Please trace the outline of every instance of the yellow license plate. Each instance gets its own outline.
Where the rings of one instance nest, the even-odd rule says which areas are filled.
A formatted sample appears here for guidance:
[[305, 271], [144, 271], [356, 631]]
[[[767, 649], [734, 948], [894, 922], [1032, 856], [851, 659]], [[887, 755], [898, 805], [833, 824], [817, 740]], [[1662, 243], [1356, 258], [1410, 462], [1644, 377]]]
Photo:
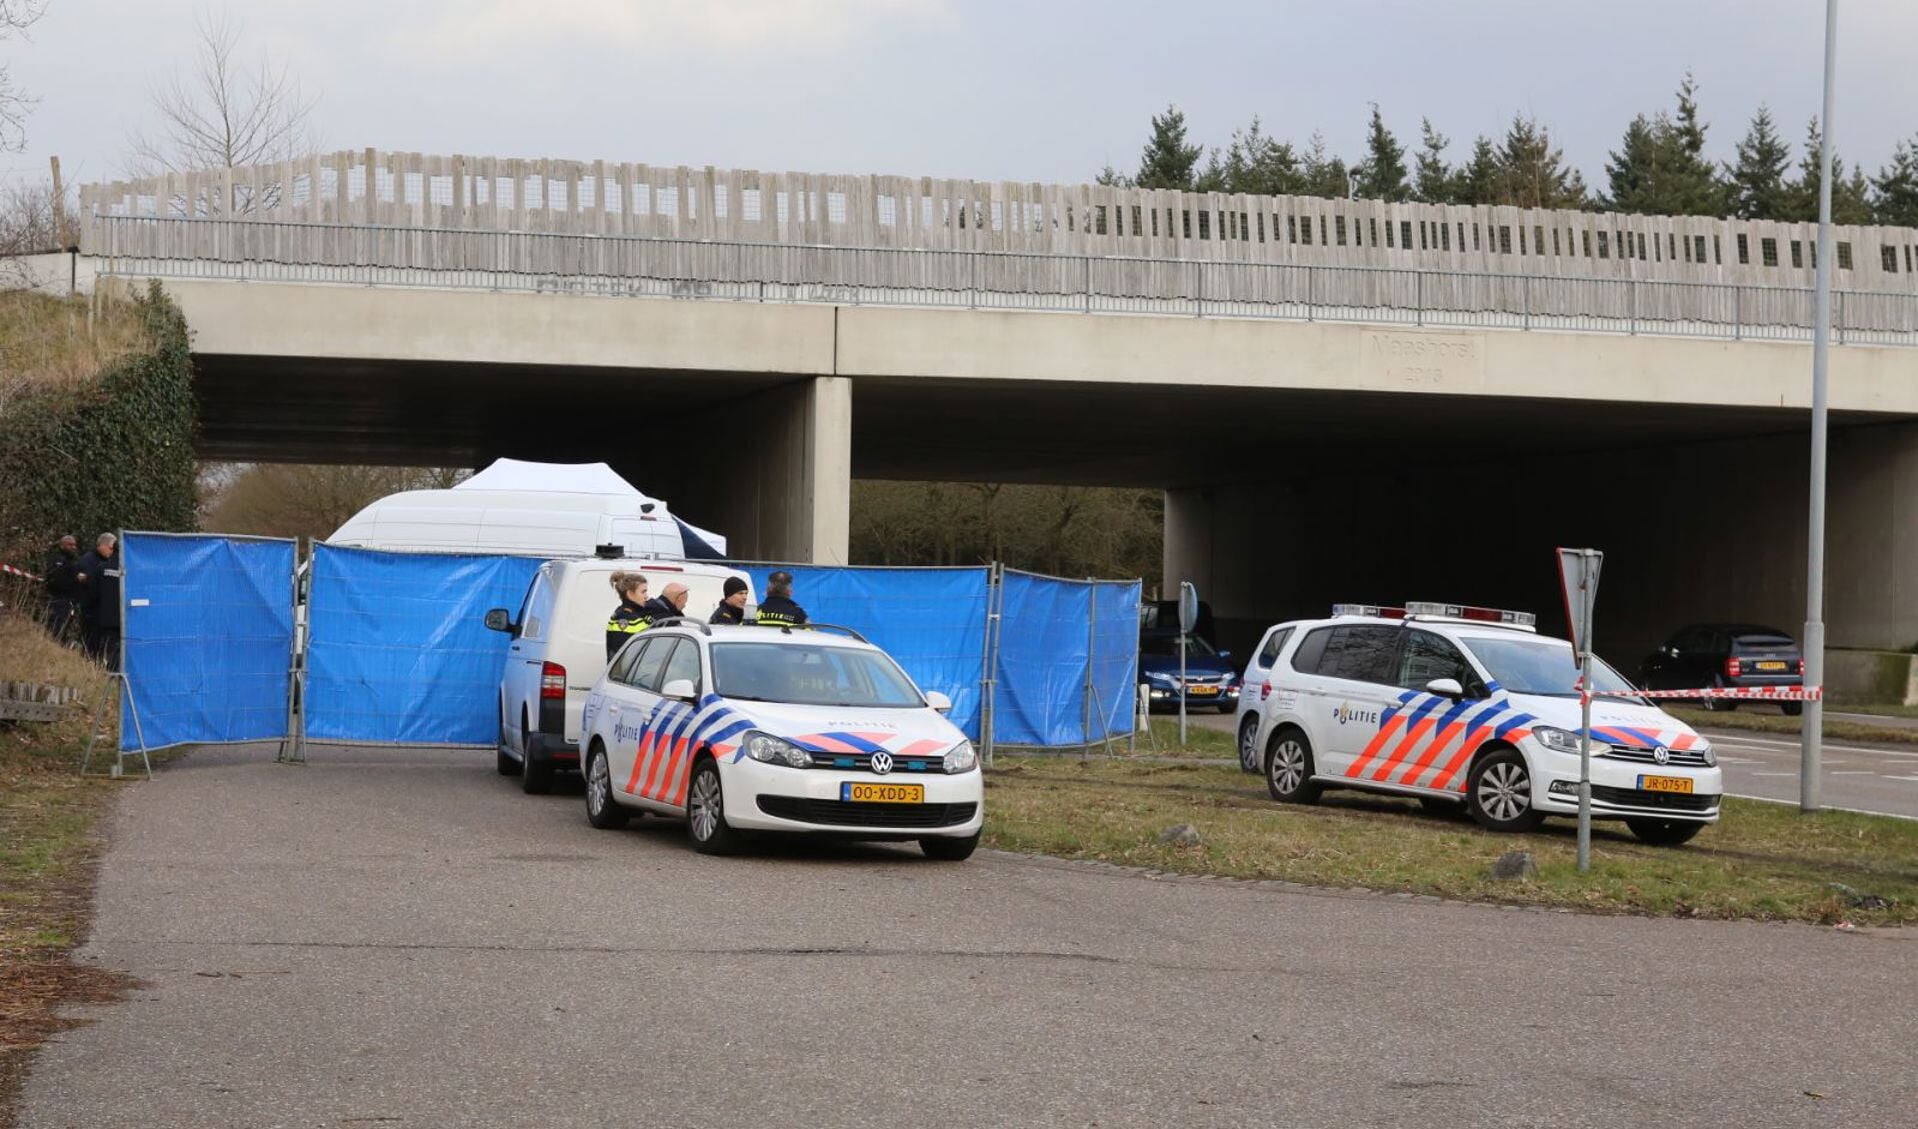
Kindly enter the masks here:
[[1188, 686], [1188, 694], [1195, 696], [1213, 696], [1219, 694], [1219, 689], [1217, 686], [1205, 685]]
[[1761, 661], [1756, 664], [1756, 669], [1763, 671], [1783, 671], [1788, 669], [1788, 664], [1783, 661]]
[[842, 800], [852, 802], [916, 804], [924, 803], [924, 785], [918, 784], [867, 783], [846, 782], [842, 784]]
[[1639, 790], [1689, 794], [1693, 792], [1693, 781], [1689, 778], [1645, 775], [1640, 775], [1638, 779]]

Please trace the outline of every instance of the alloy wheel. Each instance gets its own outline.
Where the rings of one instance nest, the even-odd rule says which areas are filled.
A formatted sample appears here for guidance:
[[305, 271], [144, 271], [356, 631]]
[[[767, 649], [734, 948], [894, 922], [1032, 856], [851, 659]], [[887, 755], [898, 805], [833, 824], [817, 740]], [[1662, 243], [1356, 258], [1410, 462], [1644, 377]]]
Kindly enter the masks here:
[[610, 802], [610, 779], [606, 756], [602, 754], [594, 757], [588, 781], [588, 802], [591, 813], [596, 816], [604, 814]]
[[1305, 754], [1303, 748], [1296, 738], [1288, 737], [1277, 746], [1272, 759], [1271, 784], [1276, 791], [1289, 795], [1297, 789], [1303, 780], [1305, 769]]
[[697, 774], [692, 786], [689, 803], [689, 815], [691, 832], [696, 840], [705, 841], [711, 839], [716, 831], [720, 820], [721, 800], [720, 783], [716, 772], [708, 770]]
[[1488, 767], [1479, 780], [1477, 797], [1480, 808], [1494, 819], [1502, 823], [1519, 819], [1531, 806], [1529, 775], [1522, 765], [1501, 761]]

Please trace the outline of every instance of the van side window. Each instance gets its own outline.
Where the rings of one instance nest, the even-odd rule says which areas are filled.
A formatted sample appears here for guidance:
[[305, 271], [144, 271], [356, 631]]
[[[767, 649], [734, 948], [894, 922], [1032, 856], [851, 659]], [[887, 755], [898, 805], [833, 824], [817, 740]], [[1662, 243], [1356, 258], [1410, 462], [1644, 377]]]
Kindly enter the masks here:
[[643, 641], [646, 649], [635, 662], [629, 673], [626, 683], [635, 688], [656, 692], [663, 683], [663, 671], [678, 639], [670, 637], [662, 637]]
[[1292, 627], [1285, 627], [1274, 631], [1269, 635], [1256, 660], [1257, 665], [1262, 668], [1270, 668], [1275, 662], [1294, 631]]
[[1323, 627], [1312, 630], [1304, 637], [1291, 659], [1291, 666], [1297, 673], [1310, 674], [1318, 672], [1330, 636], [1336, 629], [1332, 627]]
[[1414, 629], [1408, 632], [1399, 662], [1396, 684], [1403, 688], [1422, 690], [1433, 680], [1447, 678], [1457, 681], [1468, 697], [1477, 698], [1485, 696], [1483, 687], [1464, 657], [1449, 641], [1432, 632]]
[[536, 577], [528, 596], [526, 607], [522, 616], [521, 637], [532, 640], [542, 640], [546, 638], [545, 630], [550, 620], [555, 598], [555, 590], [548, 573], [543, 569]]
[[1393, 683], [1395, 672], [1393, 666], [1400, 628], [1380, 625], [1355, 625], [1334, 628], [1317, 672], [1324, 676], [1389, 685]]
[[608, 673], [609, 681], [622, 684], [628, 682], [631, 670], [645, 646], [650, 640], [641, 638], [630, 643], [620, 651]]

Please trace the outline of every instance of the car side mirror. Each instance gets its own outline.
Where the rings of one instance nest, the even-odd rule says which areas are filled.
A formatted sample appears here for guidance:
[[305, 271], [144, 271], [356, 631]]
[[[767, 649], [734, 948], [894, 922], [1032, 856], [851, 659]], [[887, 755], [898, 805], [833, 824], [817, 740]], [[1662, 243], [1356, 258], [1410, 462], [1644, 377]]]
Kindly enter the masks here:
[[1429, 693], [1455, 700], [1463, 698], [1464, 694], [1463, 688], [1457, 680], [1452, 678], [1439, 678], [1429, 681], [1424, 689]]
[[511, 622], [510, 613], [506, 608], [493, 608], [486, 612], [484, 618], [484, 625], [487, 629], [500, 632], [513, 633], [516, 626]]
[[692, 680], [684, 679], [675, 679], [666, 682], [662, 688], [661, 692], [664, 697], [685, 701], [692, 701], [696, 695], [696, 688]]
[[951, 711], [953, 704], [949, 696], [939, 691], [934, 690], [926, 692], [925, 696], [927, 704], [937, 712], [943, 715]]

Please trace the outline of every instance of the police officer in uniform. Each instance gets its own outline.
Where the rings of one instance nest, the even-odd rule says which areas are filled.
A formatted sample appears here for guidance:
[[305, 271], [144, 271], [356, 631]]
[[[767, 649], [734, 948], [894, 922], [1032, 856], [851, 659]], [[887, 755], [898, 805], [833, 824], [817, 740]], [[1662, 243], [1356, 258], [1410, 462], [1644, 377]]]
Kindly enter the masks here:
[[735, 576], [726, 578], [723, 585], [723, 598], [708, 621], [713, 625], [738, 625], [743, 623], [744, 607], [748, 593], [748, 586], [743, 579]]
[[621, 600], [606, 625], [606, 651], [609, 662], [630, 636], [646, 630], [656, 617], [647, 600], [648, 581], [641, 573], [617, 571], [608, 579]]
[[791, 598], [793, 577], [789, 571], [779, 569], [768, 577], [767, 595], [759, 606], [756, 623], [763, 626], [788, 627], [804, 625], [809, 621], [804, 609]]

